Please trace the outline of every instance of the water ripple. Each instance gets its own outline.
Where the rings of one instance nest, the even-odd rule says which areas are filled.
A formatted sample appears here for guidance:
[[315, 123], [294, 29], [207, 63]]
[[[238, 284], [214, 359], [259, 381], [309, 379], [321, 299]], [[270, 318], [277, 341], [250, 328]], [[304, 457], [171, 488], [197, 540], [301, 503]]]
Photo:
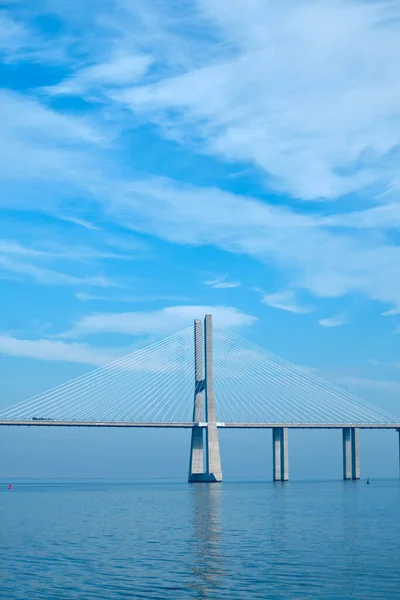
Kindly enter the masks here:
[[284, 486], [271, 484], [253, 484], [189, 485], [181, 483], [72, 483], [67, 484], [53, 483], [16, 483], [12, 492], [4, 492], [7, 485], [0, 483], [0, 507], [2, 518], [0, 554], [1, 597], [8, 600], [137, 599], [284, 600], [307, 600], [314, 599], [399, 600], [400, 580], [400, 482], [376, 482], [370, 486], [338, 482], [313, 484], [293, 483]]

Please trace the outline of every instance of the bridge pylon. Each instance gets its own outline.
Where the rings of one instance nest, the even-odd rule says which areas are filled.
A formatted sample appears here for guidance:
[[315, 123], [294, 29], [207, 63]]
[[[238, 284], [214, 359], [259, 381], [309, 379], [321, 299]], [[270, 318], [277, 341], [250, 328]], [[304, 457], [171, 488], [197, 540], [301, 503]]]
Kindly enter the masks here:
[[[194, 349], [195, 379], [193, 420], [195, 424], [192, 428], [189, 473], [188, 482], [222, 482], [222, 474], [219, 445], [213, 379], [213, 347], [212, 324], [212, 315], [206, 315], [204, 322], [204, 345], [203, 341], [203, 332], [201, 320], [194, 320]], [[202, 426], [203, 418], [203, 397], [205, 393], [205, 409], [204, 414], [206, 426]], [[204, 445], [204, 429], [205, 431], [205, 448]]]

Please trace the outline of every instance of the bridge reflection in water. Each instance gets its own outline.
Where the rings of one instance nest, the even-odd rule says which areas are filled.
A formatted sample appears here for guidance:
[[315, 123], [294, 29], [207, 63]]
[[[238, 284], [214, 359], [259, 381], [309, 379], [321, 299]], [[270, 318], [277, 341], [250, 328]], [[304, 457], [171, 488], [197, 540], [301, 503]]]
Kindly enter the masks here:
[[221, 550], [221, 513], [222, 487], [209, 484], [191, 486], [192, 515], [193, 532], [191, 548], [189, 550], [192, 556], [192, 571], [195, 583], [191, 587], [198, 593], [198, 598], [206, 600], [213, 600], [220, 581], [226, 574], [223, 568], [223, 558]]

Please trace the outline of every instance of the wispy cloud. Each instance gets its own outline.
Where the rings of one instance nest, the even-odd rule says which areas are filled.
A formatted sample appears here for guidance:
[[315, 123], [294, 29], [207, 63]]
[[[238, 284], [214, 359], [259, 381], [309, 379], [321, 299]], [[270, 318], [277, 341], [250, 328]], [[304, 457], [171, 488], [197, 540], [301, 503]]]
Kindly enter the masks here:
[[3, 271], [3, 278], [5, 273], [10, 273], [20, 277], [27, 276], [37, 283], [48, 285], [81, 285], [101, 287], [112, 287], [119, 285], [103, 276], [97, 276], [81, 277], [57, 271], [47, 268], [39, 266], [35, 264], [12, 259], [0, 254], [0, 272]]
[[348, 319], [347, 317], [342, 315], [337, 315], [339, 316], [334, 316], [318, 320], [319, 325], [326, 328], [330, 328], [342, 326], [348, 323]]
[[337, 378], [338, 383], [347, 384], [356, 388], [361, 388], [367, 390], [375, 390], [390, 394], [399, 395], [400, 391], [400, 381], [375, 379], [360, 377], [352, 376]]
[[214, 322], [218, 325], [230, 328], [238, 328], [252, 325], [258, 320], [254, 316], [241, 312], [235, 308], [223, 306], [195, 306], [184, 305], [168, 307], [160, 310], [146, 312], [106, 313], [86, 316], [73, 325], [72, 329], [61, 337], [75, 337], [103, 333], [116, 333], [128, 335], [154, 335], [161, 336], [170, 334], [190, 326], [194, 319], [201, 318], [207, 313], [213, 314]]
[[209, 280], [204, 282], [205, 285], [209, 286], [214, 289], [227, 289], [240, 287], [241, 283], [233, 281], [229, 281], [228, 276], [229, 275], [222, 275], [224, 276], [213, 278], [215, 279]]
[[[113, 211], [114, 218], [118, 219], [121, 213], [126, 225], [176, 243], [185, 244], [213, 244], [227, 251], [249, 255], [265, 263], [275, 261], [278, 266], [289, 269], [295, 286], [321, 297], [335, 297], [352, 292], [360, 292], [376, 300], [395, 303], [400, 300], [400, 280], [397, 276], [397, 266], [400, 260], [400, 249], [375, 235], [355, 236], [345, 235], [340, 227], [337, 231], [321, 227], [319, 214], [308, 215], [261, 201], [255, 198], [239, 196], [216, 188], [202, 188], [183, 184], [164, 178], [153, 178], [136, 182], [131, 188], [127, 187], [123, 195], [114, 198]], [[206, 212], [207, 222], [202, 218]]]
[[55, 213], [60, 213], [62, 205], [64, 214], [68, 213], [68, 203], [78, 195], [84, 194], [88, 202], [95, 193], [97, 200], [107, 185], [107, 179], [104, 175], [107, 148], [113, 138], [106, 125], [96, 125], [90, 118], [74, 117], [52, 110], [39, 101], [11, 91], [0, 90], [0, 108], [2, 115], [2, 134], [0, 142], [0, 175], [2, 179], [3, 192], [0, 201], [0, 207]]
[[291, 290], [286, 290], [270, 294], [263, 294], [261, 302], [275, 308], [297, 314], [306, 314], [311, 312], [315, 309], [311, 306], [303, 305], [297, 300], [295, 293]]
[[[175, 244], [198, 245], [209, 244], [233, 253], [245, 254], [265, 264], [277, 266], [288, 274], [288, 284], [322, 298], [358, 293], [395, 306], [400, 304], [400, 248], [380, 230], [399, 217], [393, 197], [400, 185], [397, 166], [399, 110], [397, 101], [399, 81], [397, 62], [400, 23], [397, 8], [386, 4], [338, 0], [317, 5], [310, 0], [286, 1], [277, 5], [256, 1], [249, 6], [245, 0], [203, 1], [176, 18], [177, 5], [150, 1], [122, 4], [105, 16], [102, 7], [95, 12], [82, 7], [79, 19], [93, 27], [94, 36], [72, 40], [77, 57], [59, 87], [72, 85], [88, 104], [88, 111], [74, 116], [46, 106], [47, 97], [1, 91], [0, 100], [3, 122], [0, 144], [0, 172], [4, 189], [0, 204], [16, 208], [69, 214], [68, 209], [82, 198], [90, 214], [99, 211], [104, 219]], [[274, 188], [292, 195], [287, 205], [256, 198], [147, 175], [138, 179], [137, 171], [119, 167], [118, 133], [131, 131], [138, 121], [156, 123], [162, 133], [193, 151], [204, 151], [239, 167], [251, 164], [262, 176], [268, 189]], [[299, 206], [299, 199], [335, 199], [370, 185], [368, 208], [332, 216]], [[91, 106], [87, 95], [94, 86], [100, 86], [104, 93], [102, 108]], [[60, 2], [60, 18], [76, 23], [71, 3]], [[151, 72], [134, 63], [137, 57], [151, 57]], [[269, 294], [269, 301], [290, 307], [290, 301]], [[131, 76], [138, 77], [132, 86], [128, 81]]]
[[[5, 96], [0, 95], [0, 101], [6, 101], [7, 127], [0, 143], [0, 172], [5, 186], [7, 182], [14, 192], [14, 206], [30, 209], [37, 206], [38, 193], [42, 198], [41, 210], [53, 213], [77, 193], [87, 196], [108, 219], [138, 232], [154, 235], [174, 243], [185, 244], [212, 244], [230, 252], [245, 254], [269, 264], [273, 261], [280, 267], [289, 270], [297, 287], [303, 287], [316, 296], [332, 297], [355, 291], [384, 302], [396, 304], [400, 301], [400, 281], [396, 274], [400, 258], [400, 249], [372, 232], [366, 231], [357, 236], [343, 233], [342, 228], [324, 227], [322, 218], [316, 213], [309, 215], [253, 198], [232, 194], [217, 188], [202, 188], [163, 178], [151, 177], [133, 181], [118, 176], [116, 166], [104, 155], [103, 140], [105, 134], [93, 131], [89, 123], [58, 116], [37, 102], [27, 101], [15, 94]], [[0, 201], [7, 206], [10, 202], [6, 193]], [[27, 157], [22, 168], [20, 156]]]
[[383, 316], [396, 316], [400, 314], [400, 307], [394, 307], [396, 308], [389, 309], [383, 312], [382, 315]]
[[115, 87], [131, 85], [145, 74], [149, 66], [151, 61], [150, 57], [138, 55], [126, 54], [117, 53], [114, 57], [108, 59], [101, 63], [94, 64], [83, 68], [78, 71], [66, 80], [55, 86], [44, 88], [44, 91], [54, 95], [79, 95], [83, 94], [87, 91], [91, 91], [105, 87]]
[[0, 336], [0, 354], [17, 357], [22, 357], [53, 361], [64, 361], [74, 363], [81, 363], [96, 366], [100, 366], [109, 362], [123, 355], [123, 351], [104, 349], [96, 349], [86, 344], [78, 343], [67, 343], [62, 341], [58, 341], [43, 339], [33, 340], [4, 336]]
[[5, 11], [0, 11], [0, 52], [3, 52], [7, 56], [11, 53], [16, 51], [31, 41], [31, 32], [28, 31], [27, 27], [13, 19], [10, 14]]
[[[0, 6], [0, 57], [5, 64], [16, 64], [22, 61], [40, 63], [59, 64], [67, 61], [68, 54], [67, 49], [63, 43], [57, 43], [40, 34], [33, 24], [29, 22], [29, 15], [31, 7], [26, 4], [20, 13], [17, 6], [23, 4], [23, 0], [8, 0], [6, 3], [2, 2]], [[18, 12], [20, 18], [11, 13]], [[13, 8], [18, 10], [12, 12]]]
[[[96, 275], [90, 272], [90, 265], [92, 261], [96, 262], [100, 259], [129, 259], [129, 256], [118, 254], [104, 248], [102, 249], [86, 247], [80, 247], [75, 244], [68, 246], [54, 240], [44, 239], [35, 246], [27, 245], [12, 240], [0, 239], [0, 271], [4, 278], [8, 274], [22, 278], [28, 278], [38, 283], [49, 285], [80, 285], [102, 287], [121, 287], [118, 283], [103, 275]], [[62, 268], [60, 263], [64, 263], [64, 267], [69, 267], [68, 273]]]
[[0, 255], [21, 256], [38, 259], [64, 259], [67, 261], [80, 261], [83, 259], [94, 259], [94, 258], [127, 260], [132, 259], [131, 255], [116, 253], [106, 249], [92, 248], [89, 246], [79, 246], [75, 243], [72, 247], [58, 242], [55, 240], [44, 240], [36, 245], [36, 247], [26, 246], [12, 240], [0, 239]]
[[380, 195], [381, 204], [372, 208], [367, 208], [364, 210], [356, 210], [350, 213], [332, 215], [321, 220], [321, 224], [331, 227], [342, 227], [348, 229], [374, 229], [378, 228], [383, 230], [392, 229], [398, 230], [400, 223], [400, 206], [398, 202], [392, 202], [392, 195], [388, 192]]
[[55, 216], [59, 219], [79, 226], [89, 230], [101, 231], [103, 229], [102, 228], [96, 225], [85, 219], [80, 218], [78, 217], [66, 215], [57, 214], [53, 216]]
[[369, 359], [368, 362], [369, 364], [374, 366], [378, 368], [388, 369], [389, 370], [393, 370], [393, 369], [397, 370], [400, 368], [400, 364], [392, 361], [379, 360], [375, 359]]
[[144, 295], [130, 295], [120, 294], [112, 296], [101, 295], [85, 293], [86, 292], [79, 292], [75, 294], [77, 299], [83, 302], [96, 301], [94, 302], [101, 301], [125, 303], [143, 303], [164, 301], [173, 302], [180, 302], [187, 301], [188, 298], [178, 296], [158, 294], [150, 295], [152, 294]]
[[75, 295], [77, 299], [83, 302], [92, 301], [105, 301], [114, 300], [113, 298], [108, 296], [102, 295], [90, 294], [83, 292], [77, 292]]
[[397, 176], [397, 160], [391, 160], [390, 152], [397, 153], [400, 115], [396, 101], [400, 80], [396, 59], [399, 48], [399, 10], [390, 3], [369, 3], [341, 0], [317, 4], [311, 0], [288, 0], [278, 5], [259, 1], [249, 3], [245, 0], [203, 0], [195, 13], [198, 32], [212, 24], [213, 38], [205, 37], [203, 60], [166, 77], [161, 74], [155, 82], [113, 94], [113, 98], [131, 109], [134, 113], [143, 115], [160, 125], [165, 135], [185, 141], [204, 140], [204, 150], [226, 160], [249, 161], [264, 172], [270, 185], [304, 199], [335, 198], [365, 187], [395, 180]]

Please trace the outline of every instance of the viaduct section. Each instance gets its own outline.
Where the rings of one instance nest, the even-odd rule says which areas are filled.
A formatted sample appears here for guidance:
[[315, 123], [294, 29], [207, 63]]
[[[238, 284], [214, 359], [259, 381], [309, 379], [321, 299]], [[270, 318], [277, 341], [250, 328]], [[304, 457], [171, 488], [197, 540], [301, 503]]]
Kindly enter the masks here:
[[[96, 421], [82, 418], [82, 409], [74, 419], [38, 419], [28, 416], [37, 404], [49, 407], [66, 402], [75, 405], [89, 394], [91, 407], [99, 389], [104, 397], [103, 384], [113, 371], [108, 367], [98, 378], [101, 384], [90, 375], [79, 384], [80, 378], [51, 391], [39, 401], [35, 397], [24, 404], [12, 407], [0, 416], [0, 426], [69, 427], [109, 427], [182, 428], [191, 429], [190, 459], [188, 480], [192, 483], [199, 482], [222, 482], [222, 474], [218, 433], [220, 428], [239, 429], [272, 429], [273, 471], [273, 481], [284, 482], [289, 480], [288, 429], [342, 429], [343, 473], [343, 480], [356, 480], [360, 478], [359, 429], [379, 429], [398, 430], [400, 450], [400, 424], [395, 417], [393, 423], [381, 420], [377, 422], [349, 421], [341, 420], [340, 413], [335, 422], [305, 421], [301, 422], [228, 422], [224, 423], [217, 421], [216, 401], [214, 392], [212, 315], [207, 314], [203, 322], [199, 320], [194, 321], [194, 354], [193, 409], [192, 420], [188, 422], [160, 420], [153, 418], [148, 420], [116, 418]], [[186, 400], [186, 389], [191, 393], [192, 364], [189, 356], [185, 393]], [[265, 378], [260, 376], [263, 392], [268, 395], [268, 387], [265, 383]], [[188, 343], [191, 347], [190, 332], [188, 332]], [[251, 385], [244, 393], [251, 394]], [[253, 377], [250, 370], [248, 377]], [[284, 399], [279, 402], [284, 405]], [[124, 358], [121, 364], [125, 365]]]

